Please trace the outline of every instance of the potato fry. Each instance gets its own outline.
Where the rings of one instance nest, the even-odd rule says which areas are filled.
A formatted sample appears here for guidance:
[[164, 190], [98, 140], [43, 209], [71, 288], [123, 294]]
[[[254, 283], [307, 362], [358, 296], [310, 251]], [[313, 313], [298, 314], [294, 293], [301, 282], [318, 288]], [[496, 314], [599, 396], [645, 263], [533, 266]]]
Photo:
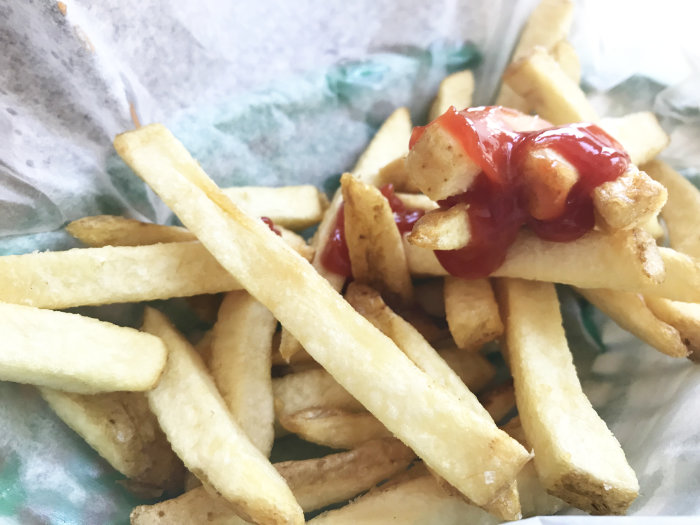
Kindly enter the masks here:
[[442, 349], [438, 351], [439, 355], [455, 372], [470, 390], [474, 392], [479, 392], [495, 377], [496, 373], [495, 367], [484, 357], [479, 353], [465, 352], [456, 348], [451, 349]]
[[681, 338], [690, 353], [689, 357], [694, 361], [700, 360], [700, 304], [672, 301], [668, 299], [651, 296], [646, 296], [644, 300], [647, 306], [656, 317], [661, 321], [670, 325], [679, 332]]
[[307, 409], [321, 407], [328, 407], [340, 409], [351, 412], [363, 411], [364, 407], [344, 389], [337, 382], [329, 373], [322, 369], [314, 369], [290, 374], [273, 380], [272, 384], [275, 402], [275, 410], [278, 416], [287, 415]]
[[111, 247], [76, 249], [60, 252], [44, 252], [0, 257], [0, 301], [27, 305], [41, 308], [62, 309], [85, 305], [93, 305], [128, 302], [138, 302], [228, 291], [242, 288], [237, 281], [197, 242], [186, 242], [133, 247]]
[[653, 112], [638, 112], [615, 118], [604, 118], [596, 122], [600, 127], [616, 139], [622, 145], [629, 155], [632, 163], [638, 165], [642, 165], [653, 160], [661, 151], [667, 147], [670, 139], [661, 126]]
[[150, 406], [177, 455], [182, 459], [186, 467], [233, 505], [239, 516], [264, 524], [304, 523], [303, 513], [283, 479], [267, 460], [248, 439], [232, 417], [200, 358], [186, 340], [173, 328], [162, 314], [148, 307], [145, 313], [143, 330], [162, 338], [169, 352], [167, 367], [157, 387], [147, 394]]
[[251, 441], [265, 456], [269, 456], [274, 439], [274, 408], [271, 371], [272, 338], [277, 326], [277, 321], [267, 309], [244, 291], [235, 291], [226, 295], [220, 307], [217, 321], [214, 326], [209, 369], [216, 385], [233, 417]]
[[289, 414], [282, 414], [279, 420], [282, 427], [289, 431], [298, 435], [304, 440], [335, 449], [352, 449], [368, 441], [392, 436], [391, 432], [378, 420], [371, 414], [367, 412], [347, 412], [340, 409], [328, 408], [312, 408]]
[[562, 156], [552, 148], [538, 148], [533, 150], [525, 157], [520, 175], [524, 185], [526, 198], [528, 205], [528, 210], [533, 217], [539, 220], [549, 220], [560, 216], [566, 208], [566, 202], [570, 191], [579, 179], [578, 170]]
[[437, 95], [431, 106], [428, 119], [432, 121], [446, 111], [450, 106], [454, 106], [458, 110], [472, 106], [472, 97], [474, 89], [474, 78], [473, 73], [469, 70], [464, 70], [449, 75], [442, 80], [439, 87]]
[[[196, 237], [184, 228], [147, 223], [123, 217], [104, 215], [83, 218], [69, 224], [66, 229], [72, 236], [90, 247], [119, 246], [143, 246], [161, 243], [196, 241]], [[313, 258], [314, 251], [300, 235], [279, 225], [275, 225], [281, 236], [294, 250], [308, 260]]]
[[484, 344], [497, 338], [503, 333], [503, 325], [491, 285], [487, 279], [467, 280], [451, 276], [445, 277], [444, 296], [446, 317], [449, 328], [455, 342], [459, 348], [476, 351]]
[[[559, 54], [556, 47], [568, 36], [573, 19], [573, 3], [569, 0], [542, 0], [537, 6], [529, 17], [522, 34], [514, 51], [512, 61], [516, 61], [526, 56], [539, 46], [552, 53], [555, 59], [559, 63]], [[532, 108], [528, 101], [511, 89], [507, 84], [502, 84], [495, 104], [517, 109], [528, 114]], [[570, 72], [571, 57], [565, 53], [562, 68], [569, 76]], [[579, 78], [572, 76], [572, 80], [578, 84]]]
[[[348, 499], [363, 491], [371, 488], [381, 481], [404, 470], [415, 456], [407, 447], [394, 438], [387, 438], [367, 442], [352, 450], [310, 460], [281, 462], [274, 465], [287, 482], [299, 503], [307, 513]], [[172, 525], [198, 523], [206, 517], [207, 524], [217, 525], [247, 523], [236, 517], [231, 508], [223, 499], [208, 492], [202, 487], [185, 494], [175, 499], [149, 506], [140, 506], [133, 510], [131, 518], [133, 525]]]
[[674, 249], [700, 259], [700, 191], [688, 180], [662, 161], [654, 160], [644, 165], [644, 168], [652, 178], [664, 185], [668, 191], [668, 202], [661, 212], [668, 231], [670, 246]]
[[556, 125], [577, 122], [592, 122], [598, 119], [597, 114], [578, 85], [564, 71], [544, 47], [536, 47], [509, 65], [504, 74], [504, 82], [527, 102], [538, 115]]
[[[206, 175], [182, 145], [163, 126], [151, 125], [121, 135], [114, 141], [118, 153], [165, 201], [176, 213], [180, 219], [245, 286], [298, 339], [305, 349], [394, 434], [410, 447], [445, 479], [478, 504], [486, 504], [511, 482], [528, 458], [528, 453], [513, 440], [475, 423], [475, 416], [458, 399], [416, 367], [392, 342], [352, 309], [315, 269], [289, 248], [261, 222], [240, 212]], [[280, 295], [279, 279], [285, 280], [285, 293]]]
[[401, 193], [396, 192], [396, 196], [403, 202], [407, 209], [421, 210], [428, 211], [438, 208], [438, 204], [425, 195], [421, 194]]
[[635, 474], [629, 466], [620, 445], [592, 407], [581, 388], [563, 330], [558, 300], [553, 284], [511, 279], [497, 280], [497, 289], [506, 324], [506, 342], [520, 418], [528, 440], [535, 452], [535, 467], [542, 483], [549, 492], [570, 504], [594, 514], [623, 514], [638, 494], [639, 487]]
[[185, 298], [188, 305], [199, 319], [209, 324], [214, 324], [216, 320], [219, 308], [223, 298], [221, 294], [204, 294]]
[[392, 184], [396, 192], [407, 192], [410, 194], [419, 194], [420, 190], [413, 182], [410, 178], [406, 169], [405, 160], [405, 156], [402, 156], [390, 162], [380, 169], [374, 182], [377, 187], [381, 187], [387, 184]]
[[667, 192], [664, 186], [655, 181], [646, 174], [631, 166], [622, 175], [613, 181], [606, 182], [593, 189], [593, 201], [597, 217], [596, 223], [604, 229], [613, 231], [640, 227], [657, 216], [667, 200]]
[[224, 189], [224, 193], [238, 206], [250, 215], [258, 217], [269, 217], [276, 225], [295, 230], [302, 230], [319, 222], [328, 204], [326, 197], [319, 189], [312, 185], [299, 185], [301, 186], [269, 187], [250, 186], [244, 187], [235, 187]]
[[104, 392], [149, 390], [155, 386], [164, 370], [166, 359], [166, 349], [158, 338], [127, 328], [75, 314], [45, 310], [11, 304], [0, 303], [0, 332], [3, 337], [0, 355], [0, 380], [43, 386], [69, 392], [88, 394]]
[[444, 279], [437, 278], [425, 280], [414, 284], [415, 299], [417, 303], [425, 313], [433, 317], [444, 318], [446, 314], [445, 310], [444, 291]]
[[[689, 296], [700, 296], [700, 292], [682, 289], [681, 281], [688, 278], [700, 280], [700, 275], [691, 261], [674, 251], [657, 247], [653, 239], [645, 232], [638, 229], [610, 234], [592, 231], [574, 242], [560, 243], [541, 240], [529, 231], [522, 231], [510, 248], [504, 262], [492, 275], [502, 277], [511, 277], [550, 282], [569, 284], [583, 288], [611, 288], [632, 291], [654, 291], [656, 295], [682, 300], [693, 301]], [[411, 274], [427, 276], [447, 275], [432, 251], [416, 247], [404, 241]], [[679, 275], [677, 280], [671, 276], [670, 263]]]
[[344, 174], [341, 179], [342, 192], [345, 205], [345, 235], [353, 276], [356, 282], [366, 283], [375, 287], [393, 301], [408, 303], [413, 299], [413, 288], [400, 233], [395, 223], [393, 212], [388, 201], [377, 188], [362, 183], [349, 174]]
[[561, 40], [550, 49], [550, 53], [566, 74], [570, 78], [577, 84], [580, 84], [581, 78], [581, 64], [577, 53], [571, 43], [567, 40]]
[[647, 306], [644, 299], [640, 294], [602, 289], [576, 289], [580, 294], [615, 321], [622, 328], [661, 352], [672, 357], [684, 357], [688, 356], [688, 350], [677, 329], [656, 317]]
[[177, 494], [182, 490], [184, 470], [182, 463], [172, 450], [155, 417], [151, 412], [144, 394], [132, 392], [119, 392], [91, 395], [74, 394], [47, 388], [40, 388], [41, 395], [58, 416], [118, 471], [138, 484], [139, 495], [150, 498], [159, 497], [163, 494]]
[[467, 217], [469, 205], [462, 203], [455, 205], [448, 209], [439, 209], [428, 212], [416, 222], [411, 233], [407, 237], [408, 241], [416, 246], [436, 250], [454, 250], [462, 248], [469, 244], [471, 237], [470, 223]]

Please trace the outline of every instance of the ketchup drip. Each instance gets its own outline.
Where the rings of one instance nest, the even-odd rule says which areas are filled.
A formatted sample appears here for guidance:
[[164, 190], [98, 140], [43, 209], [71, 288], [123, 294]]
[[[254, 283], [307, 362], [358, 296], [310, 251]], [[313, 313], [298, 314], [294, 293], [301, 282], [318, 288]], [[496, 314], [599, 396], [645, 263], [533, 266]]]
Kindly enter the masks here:
[[[344, 204], [341, 205], [336, 216], [334, 225], [321, 257], [321, 263], [327, 269], [345, 277], [352, 277], [352, 272], [348, 249], [345, 237], [344, 218]], [[396, 226], [401, 234], [411, 231], [416, 221], [424, 214], [424, 210], [414, 210], [407, 208], [403, 202], [395, 195], [393, 185], [388, 184], [381, 187], [380, 191], [388, 201], [393, 213]]]
[[[497, 107], [469, 108], [458, 113], [453, 107], [428, 126], [441, 126], [457, 140], [470, 158], [482, 171], [467, 192], [449, 198], [439, 203], [444, 210], [459, 202], [468, 202], [471, 237], [469, 245], [459, 250], [435, 251], [438, 260], [450, 274], [469, 279], [486, 277], [501, 265], [520, 228], [526, 224], [541, 238], [552, 241], [563, 242], [575, 240], [593, 228], [595, 222], [592, 195], [593, 189], [602, 183], [617, 179], [627, 168], [630, 160], [621, 145], [595, 124], [577, 124], [526, 131], [516, 131], [520, 122], [532, 124], [532, 120], [513, 110]], [[578, 170], [579, 179], [569, 192], [564, 210], [559, 217], [545, 221], [535, 219], [528, 213], [528, 202], [524, 195], [521, 173], [524, 160], [529, 152], [542, 148], [552, 148]], [[409, 146], [411, 149], [425, 131], [425, 127], [417, 127], [413, 131]]]
[[281, 236], [281, 232], [280, 231], [275, 225], [273, 221], [268, 217], [263, 216], [261, 219], [268, 227], [270, 230], [279, 236]]

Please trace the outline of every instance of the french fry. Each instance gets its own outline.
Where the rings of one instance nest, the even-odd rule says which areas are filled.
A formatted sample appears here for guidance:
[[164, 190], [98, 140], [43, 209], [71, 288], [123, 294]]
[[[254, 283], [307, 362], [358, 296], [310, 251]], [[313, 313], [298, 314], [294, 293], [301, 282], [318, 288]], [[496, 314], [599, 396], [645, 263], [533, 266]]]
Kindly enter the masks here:
[[391, 184], [396, 192], [407, 192], [410, 194], [419, 194], [420, 190], [413, 182], [410, 178], [406, 169], [405, 160], [405, 156], [402, 156], [390, 162], [380, 169], [374, 182], [377, 187], [381, 187], [387, 184]]
[[597, 217], [601, 219], [596, 221], [603, 229], [616, 230], [639, 227], [656, 217], [667, 201], [667, 191], [662, 185], [652, 179], [645, 173], [631, 166], [622, 175], [613, 181], [606, 182], [593, 189], [593, 202]]
[[372, 285], [393, 300], [408, 303], [413, 299], [413, 288], [402, 244], [401, 234], [396, 226], [393, 213], [388, 201], [377, 188], [364, 184], [349, 174], [344, 174], [341, 178], [342, 193], [345, 204], [345, 235], [353, 276], [355, 281]]
[[[415, 456], [411, 451], [396, 439], [387, 438], [367, 442], [352, 450], [310, 460], [281, 462], [274, 465], [287, 482], [302, 508], [308, 512], [346, 500], [405, 469]], [[208, 492], [203, 487], [191, 491], [175, 499], [153, 505], [136, 507], [131, 515], [132, 525], [172, 525], [198, 523], [205, 519], [208, 524], [217, 525], [247, 523], [236, 517], [225, 500]]]
[[454, 250], [462, 248], [469, 244], [471, 237], [470, 223], [467, 217], [469, 205], [461, 203], [455, 205], [448, 209], [441, 209], [430, 211], [416, 222], [412, 231], [407, 237], [409, 242], [419, 247], [435, 250]]
[[310, 442], [336, 449], [352, 449], [368, 441], [392, 436], [391, 432], [378, 420], [371, 414], [367, 412], [347, 412], [341, 409], [329, 408], [311, 408], [290, 414], [282, 414], [279, 419], [281, 426], [288, 431], [298, 435], [303, 439]]
[[561, 40], [550, 49], [550, 53], [566, 74], [571, 80], [577, 84], [580, 84], [581, 78], [581, 66], [579, 58], [574, 48], [568, 40]]
[[216, 320], [219, 308], [222, 301], [222, 295], [218, 294], [205, 294], [188, 297], [186, 299], [187, 303], [194, 312], [197, 317], [208, 324], [213, 324]]
[[[520, 59], [530, 53], [535, 47], [540, 46], [553, 54], [555, 58], [559, 63], [558, 55], [555, 51], [558, 46], [568, 35], [573, 19], [573, 3], [569, 0], [543, 0], [537, 6], [529, 17], [522, 34], [514, 51], [512, 61]], [[508, 85], [502, 84], [495, 104], [517, 109], [528, 114], [532, 108], [528, 102], [514, 91]], [[565, 57], [562, 67], [569, 75], [569, 67], [563, 67], [571, 63], [570, 57]], [[579, 82], [578, 78], [572, 76], [572, 81]]]
[[454, 106], [458, 110], [472, 106], [472, 97], [474, 89], [474, 77], [471, 71], [466, 70], [454, 73], [444, 78], [441, 82], [439, 87], [437, 96], [431, 106], [428, 119], [432, 121], [446, 111], [450, 106]]
[[622, 328], [661, 352], [672, 357], [687, 357], [688, 349], [684, 343], [678, 330], [655, 316], [647, 305], [644, 299], [640, 294], [602, 289], [576, 289], [586, 299], [610, 317]]
[[668, 203], [660, 212], [668, 231], [669, 243], [672, 248], [696, 258], [700, 258], [700, 191], [688, 180], [662, 161], [654, 160], [644, 165], [644, 169], [653, 178], [665, 186], [668, 191]]
[[700, 304], [674, 301], [668, 299], [651, 296], [646, 296], [644, 300], [647, 306], [656, 317], [662, 322], [667, 323], [677, 330], [681, 339], [690, 353], [689, 357], [694, 361], [700, 360]]
[[[392, 342], [352, 309], [315, 269], [289, 248], [261, 222], [240, 212], [206, 175], [182, 145], [163, 126], [151, 125], [121, 135], [114, 141], [117, 152], [165, 201], [217, 259], [299, 340], [303, 347], [394, 434], [415, 451], [423, 460], [460, 491], [478, 504], [486, 504], [511, 482], [528, 458], [527, 452], [511, 438], [475, 423], [480, 420], [457, 398], [416, 367]], [[279, 279], [285, 279], [285, 293], [280, 294]]]
[[209, 369], [216, 385], [233, 417], [251, 441], [265, 456], [269, 456], [274, 439], [274, 408], [271, 373], [272, 338], [277, 326], [277, 321], [266, 308], [244, 291], [235, 291], [226, 295], [220, 307], [217, 321], [214, 326]]
[[[143, 246], [164, 243], [196, 241], [196, 237], [184, 228], [147, 223], [118, 216], [103, 215], [82, 218], [69, 224], [66, 229], [72, 236], [90, 247], [119, 246]], [[275, 225], [281, 236], [294, 250], [308, 260], [313, 259], [314, 251], [301, 236], [292, 231], [281, 226]]]
[[343, 388], [339, 384], [329, 373], [322, 369], [313, 369], [286, 375], [280, 378], [275, 378], [272, 383], [275, 402], [275, 410], [278, 416], [287, 415], [306, 409], [320, 407], [330, 407], [352, 412], [364, 411], [363, 406]]
[[615, 118], [601, 118], [597, 123], [601, 128], [615, 138], [624, 148], [629, 155], [632, 163], [638, 165], [644, 165], [654, 159], [668, 144], [670, 139], [661, 127], [655, 115], [650, 112], [638, 112]]
[[258, 217], [269, 217], [276, 225], [293, 230], [302, 230], [319, 222], [328, 204], [326, 197], [314, 185], [302, 185], [300, 186], [272, 187], [259, 187], [252, 186], [227, 188], [222, 191], [238, 206], [250, 215]]
[[182, 490], [184, 467], [172, 450], [155, 417], [151, 412], [144, 394], [132, 392], [119, 392], [90, 395], [68, 393], [48, 388], [40, 388], [41, 395], [59, 417], [117, 470], [135, 484], [128, 487], [138, 488], [138, 494], [148, 498], [159, 497], [164, 494], [178, 493]]
[[579, 174], [577, 169], [556, 151], [551, 148], [539, 148], [530, 152], [524, 160], [520, 174], [525, 190], [525, 197], [528, 204], [528, 210], [535, 219], [542, 220], [550, 220], [559, 216], [565, 211], [567, 198], [571, 189], [579, 181]]
[[[663, 296], [680, 300], [693, 301], [692, 297], [700, 297], [700, 292], [684, 289], [680, 282], [686, 279], [700, 283], [700, 273], [691, 260], [672, 250], [657, 247], [653, 239], [645, 231], [632, 230], [615, 233], [590, 232], [576, 241], [560, 243], [541, 240], [528, 230], [520, 232], [514, 243], [509, 249], [505, 261], [491, 276], [510, 277], [575, 285], [582, 288], [608, 288], [632, 291], [648, 291]], [[425, 276], [444, 276], [448, 273], [440, 265], [433, 252], [404, 242], [411, 274]], [[673, 276], [669, 265], [673, 265], [677, 278]]]
[[592, 122], [598, 119], [597, 114], [578, 85], [564, 71], [544, 47], [536, 47], [509, 65], [504, 74], [504, 82], [520, 96], [524, 98], [529, 106], [541, 117], [556, 125], [577, 122]]
[[200, 358], [186, 340], [173, 328], [162, 314], [148, 307], [145, 312], [143, 330], [162, 338], [169, 353], [167, 367], [157, 387], [147, 394], [150, 406], [175, 452], [183, 461], [187, 468], [229, 502], [241, 517], [263, 524], [304, 523], [303, 513], [282, 477], [248, 439], [232, 417]]
[[467, 523], [471, 525], [495, 525], [503, 521], [475, 506], [466, 503], [462, 498], [450, 494], [443, 490], [432, 476], [427, 475], [395, 484], [389, 484], [373, 490], [342, 508], [328, 511], [309, 521], [310, 525], [384, 525], [388, 523], [400, 523], [406, 525], [415, 525], [429, 523], [444, 525], [461, 525]]
[[444, 286], [444, 296], [446, 317], [449, 328], [455, 342], [459, 348], [476, 351], [484, 344], [497, 338], [503, 333], [503, 325], [491, 285], [487, 279], [467, 280], [447, 275]]
[[76, 249], [60, 252], [44, 252], [0, 257], [0, 301], [44, 308], [63, 309], [76, 306], [145, 301], [181, 297], [241, 289], [240, 284], [197, 242], [185, 242], [132, 247], [111, 247]]
[[438, 352], [440, 356], [455, 372], [470, 390], [474, 392], [479, 392], [496, 376], [496, 368], [484, 357], [479, 353], [465, 352], [456, 348], [452, 349], [442, 349]]
[[166, 360], [166, 349], [158, 338], [127, 328], [75, 314], [45, 310], [11, 304], [0, 303], [0, 331], [3, 337], [0, 359], [0, 380], [43, 386], [69, 392], [88, 394], [119, 391], [144, 391], [154, 387], [162, 374]]
[[570, 504], [594, 514], [623, 514], [638, 494], [639, 486], [636, 477], [629, 465], [619, 444], [600, 417], [596, 413], [581, 388], [563, 330], [558, 300], [553, 284], [511, 279], [497, 281], [498, 294], [506, 325], [506, 343], [520, 419], [528, 440], [535, 452], [535, 467], [542, 483], [549, 492]]
[[419, 194], [403, 193], [396, 193], [396, 195], [408, 209], [412, 209], [428, 211], [438, 208], [438, 204], [425, 195], [418, 193]]

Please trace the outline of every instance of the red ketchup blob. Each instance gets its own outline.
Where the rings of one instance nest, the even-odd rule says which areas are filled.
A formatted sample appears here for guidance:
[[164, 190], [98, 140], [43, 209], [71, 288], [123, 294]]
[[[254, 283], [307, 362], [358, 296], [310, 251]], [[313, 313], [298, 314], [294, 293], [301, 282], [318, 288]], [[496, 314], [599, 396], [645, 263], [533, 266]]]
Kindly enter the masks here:
[[269, 229], [279, 236], [281, 236], [281, 231], [277, 228], [272, 220], [268, 217], [263, 216], [261, 219], [268, 227]]
[[[339, 209], [332, 229], [325, 247], [321, 255], [321, 263], [327, 269], [333, 272], [346, 277], [352, 277], [352, 270], [345, 236], [344, 219], [344, 204]], [[381, 187], [380, 191], [388, 201], [394, 216], [394, 221], [400, 233], [406, 233], [411, 231], [416, 221], [424, 214], [424, 210], [415, 210], [407, 208], [403, 202], [395, 194], [392, 183]]]
[[[595, 222], [592, 198], [592, 190], [602, 183], [616, 179], [628, 168], [630, 160], [620, 144], [595, 124], [576, 124], [554, 127], [543, 121], [538, 122], [513, 110], [495, 106], [466, 109], [458, 112], [453, 107], [427, 126], [440, 126], [456, 139], [468, 155], [482, 170], [467, 192], [449, 198], [439, 203], [445, 209], [459, 202], [468, 202], [471, 237], [469, 245], [459, 250], [434, 251], [438, 260], [450, 274], [469, 279], [486, 277], [501, 265], [520, 228], [526, 224], [541, 238], [552, 241], [565, 242], [577, 239], [592, 229]], [[529, 152], [542, 148], [552, 148], [579, 171], [579, 179], [569, 192], [564, 210], [560, 216], [547, 221], [537, 220], [530, 215], [523, 189], [522, 165]], [[409, 146], [413, 147], [423, 134], [426, 127], [416, 127], [413, 132]], [[519, 124], [532, 126], [533, 122], [545, 128], [518, 132]]]

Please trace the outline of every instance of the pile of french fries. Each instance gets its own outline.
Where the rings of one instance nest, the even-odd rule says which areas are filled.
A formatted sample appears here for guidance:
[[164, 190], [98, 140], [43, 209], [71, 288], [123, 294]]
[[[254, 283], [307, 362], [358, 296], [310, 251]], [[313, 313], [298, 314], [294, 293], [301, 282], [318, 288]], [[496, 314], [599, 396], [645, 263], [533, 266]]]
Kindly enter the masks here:
[[[88, 247], [68, 251], [0, 257], [0, 325], [6, 341], [0, 354], [0, 379], [37, 385], [53, 411], [125, 477], [129, 488], [144, 497], [172, 498], [133, 509], [132, 524], [224, 523], [300, 524], [304, 514], [351, 500], [310, 520], [318, 524], [371, 523], [484, 524], [555, 512], [569, 504], [594, 514], [624, 514], [640, 490], [620, 445], [584, 395], [565, 336], [554, 282], [570, 285], [624, 328], [671, 358], [700, 356], [700, 192], [656, 156], [669, 139], [649, 112], [608, 120], [597, 115], [581, 90], [577, 55], [566, 39], [574, 8], [569, 0], [543, 0], [529, 19], [496, 102], [522, 111], [520, 126], [594, 121], [623, 144], [633, 162], [621, 178], [597, 187], [593, 195], [597, 228], [576, 241], [561, 243], [541, 240], [526, 229], [520, 232], [501, 266], [487, 279], [467, 280], [445, 274], [432, 251], [457, 249], [470, 244], [468, 205], [439, 208], [435, 201], [466, 190], [480, 171], [449, 134], [432, 127], [409, 153], [412, 125], [407, 109], [397, 109], [386, 121], [330, 202], [313, 187], [219, 189], [166, 127], [152, 124], [116, 137], [118, 155], [170, 206], [185, 228], [148, 224], [120, 217], [88, 217], [69, 224], [68, 231]], [[194, 311], [214, 327], [194, 346], [157, 310], [147, 306], [141, 331], [55, 310], [87, 305], [147, 301], [187, 296]], [[544, 150], [529, 166], [547, 173], [544, 205], [567, 193], [576, 170], [554, 152]], [[339, 451], [319, 458], [271, 464], [269, 458], [275, 439], [290, 433]], [[451, 107], [470, 107], [474, 79], [468, 70], [444, 79], [430, 113], [433, 119]], [[341, 208], [353, 280], [327, 269], [321, 261]], [[406, 208], [425, 212], [410, 233], [400, 234], [390, 204], [378, 188], [391, 183]], [[512, 377], [503, 381], [481, 347], [497, 340]], [[318, 224], [310, 244], [294, 232]], [[658, 218], [663, 218], [670, 248], [657, 245], [664, 234]]]

